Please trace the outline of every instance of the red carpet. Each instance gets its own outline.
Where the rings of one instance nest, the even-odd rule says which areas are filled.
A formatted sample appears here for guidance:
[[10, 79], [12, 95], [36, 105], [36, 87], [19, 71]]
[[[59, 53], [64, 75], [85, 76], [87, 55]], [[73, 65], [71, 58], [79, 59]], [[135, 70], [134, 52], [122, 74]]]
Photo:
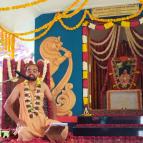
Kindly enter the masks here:
[[[85, 136], [87, 137], [83, 136], [77, 136], [79, 137], [74, 136], [71, 134], [70, 134], [65, 142], [66, 143], [143, 143], [143, 137], [139, 137], [133, 136], [130, 137], [126, 136], [125, 137], [121, 136], [117, 137], [113, 136], [114, 137], [110, 136], [111, 137], [105, 136], [107, 137], [103, 136], [89, 136], [91, 137]], [[0, 138], [0, 143], [50, 143], [49, 141], [40, 139], [38, 138], [28, 142], [20, 142], [16, 141], [16, 139], [9, 138], [7, 139]]]

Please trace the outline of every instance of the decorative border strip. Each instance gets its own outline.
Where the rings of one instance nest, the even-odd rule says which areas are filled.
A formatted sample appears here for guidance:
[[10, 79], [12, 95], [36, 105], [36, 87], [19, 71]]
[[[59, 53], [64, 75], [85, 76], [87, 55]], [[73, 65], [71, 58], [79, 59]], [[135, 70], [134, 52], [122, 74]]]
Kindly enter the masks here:
[[88, 94], [89, 93], [88, 88], [89, 87], [88, 82], [88, 56], [87, 41], [87, 37], [88, 31], [87, 27], [88, 23], [89, 22], [85, 21], [82, 26], [82, 75], [83, 91], [83, 99], [84, 113], [88, 112], [88, 111], [87, 107], [89, 103]]
[[94, 20], [94, 22], [90, 22], [86, 21], [83, 23], [84, 27], [87, 26], [85, 27], [89, 26], [87, 27], [94, 30], [96, 29], [97, 30], [104, 30], [112, 28], [115, 24], [119, 25], [126, 28], [129, 27], [135, 27], [140, 25], [143, 24], [143, 17], [140, 18], [135, 20], [127, 21], [122, 21], [117, 23], [116, 21], [116, 23], [112, 22], [108, 22], [103, 24], [96, 24]]

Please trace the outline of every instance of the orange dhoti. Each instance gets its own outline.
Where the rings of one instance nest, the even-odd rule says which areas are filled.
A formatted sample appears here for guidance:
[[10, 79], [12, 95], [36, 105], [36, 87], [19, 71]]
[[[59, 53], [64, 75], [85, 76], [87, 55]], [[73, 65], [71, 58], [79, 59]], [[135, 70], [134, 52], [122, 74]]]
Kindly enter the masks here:
[[[59, 140], [65, 139], [66, 139], [68, 132], [68, 127], [66, 126], [52, 126], [52, 123], [59, 123], [58, 121], [50, 119], [46, 116], [44, 112], [43, 107], [44, 94], [40, 93], [40, 96], [38, 108], [38, 114], [32, 117], [29, 116], [29, 113], [27, 109], [27, 105], [25, 101], [29, 99], [27, 98], [25, 98], [25, 94], [24, 90], [21, 90], [20, 96], [19, 98], [20, 108], [19, 115], [19, 119], [23, 120], [26, 124], [26, 126], [21, 126], [16, 128], [16, 132], [18, 133], [18, 140], [27, 141], [37, 137], [43, 137], [46, 135], [50, 140], [54, 140], [54, 138], [57, 138], [56, 141], [59, 137]], [[23, 87], [24, 85], [25, 84], [21, 83], [22, 88], [20, 89], [24, 89]], [[34, 100], [33, 96], [32, 99], [33, 100]]]

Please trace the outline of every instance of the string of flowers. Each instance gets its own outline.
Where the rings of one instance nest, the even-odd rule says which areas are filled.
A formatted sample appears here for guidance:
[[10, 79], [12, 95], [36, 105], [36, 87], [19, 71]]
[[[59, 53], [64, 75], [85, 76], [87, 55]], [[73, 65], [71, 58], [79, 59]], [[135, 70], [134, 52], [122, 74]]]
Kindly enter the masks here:
[[48, 1], [46, 0], [34, 0], [36, 1], [26, 3], [24, 4], [17, 5], [4, 7], [0, 7], [0, 11], [7, 11], [20, 9], [34, 6], [35, 5]]
[[[93, 44], [96, 44], [97, 43], [92, 41], [92, 43], [91, 44], [94, 45], [95, 47], [91, 47], [92, 50], [93, 50], [93, 52], [98, 55], [102, 55], [105, 54], [111, 48], [111, 44], [113, 43], [113, 39], [115, 35], [114, 35], [116, 33], [116, 29], [118, 28], [115, 25], [111, 32], [110, 32], [111, 34], [108, 35], [106, 39], [109, 39], [110, 40], [109, 43], [103, 51], [98, 51], [96, 50], [97, 46]], [[108, 38], [111, 35], [110, 39]], [[100, 46], [103, 46], [103, 45], [100, 45]], [[99, 42], [102, 43], [102, 42]], [[111, 34], [112, 34], [112, 35]], [[105, 41], [105, 40], [104, 41]], [[104, 44], [104, 43], [103, 43]]]
[[[118, 46], [119, 41], [120, 31], [121, 27], [118, 27], [117, 36], [116, 43], [114, 48], [115, 50], [114, 51], [113, 58], [115, 58], [117, 54]], [[107, 69], [107, 66], [102, 66], [102, 65], [97, 62], [99, 61], [96, 61], [97, 65], [102, 69]], [[93, 54], [93, 56], [94, 56], [94, 55]], [[107, 65], [107, 64], [106, 63], [106, 65]]]
[[[67, 30], [74, 30], [80, 27], [86, 17], [86, 16], [90, 16], [88, 17], [92, 20], [95, 20], [101, 22], [112, 22], [125, 21], [133, 18], [138, 16], [139, 15], [140, 15], [143, 10], [143, 4], [139, 11], [135, 14], [125, 17], [112, 19], [104, 19], [92, 17], [94, 16], [88, 11], [90, 10], [84, 10], [84, 13], [79, 23], [72, 27], [70, 27], [66, 25], [65, 25], [63, 21], [61, 21], [61, 18], [59, 21], [63, 27]], [[65, 16], [68, 18], [71, 18], [67, 16]]]
[[67, 30], [74, 30], [80, 27], [84, 21], [86, 17], [86, 11], [85, 11], [81, 19], [78, 23], [77, 25], [76, 23], [76, 26], [71, 27], [64, 24], [65, 23], [61, 20], [63, 19], [59, 19], [60, 24]]
[[135, 52], [134, 51], [132, 47], [133, 46], [130, 39], [129, 40], [128, 34], [126, 28], [125, 31], [128, 43], [132, 53], [134, 57], [137, 57]]
[[[46, 24], [42, 26], [41, 27], [31, 31], [22, 33], [13, 33], [7, 30], [2, 27], [0, 27], [8, 33], [9, 33], [13, 34], [16, 37], [24, 41], [31, 41], [39, 39], [43, 36], [48, 32], [55, 22], [59, 21], [63, 27], [67, 30], [74, 30], [78, 28], [82, 25], [83, 22], [87, 15], [92, 20], [94, 20], [102, 22], [112, 22], [125, 21], [133, 18], [138, 16], [142, 11], [143, 9], [143, 4], [141, 7], [138, 12], [132, 15], [126, 17], [111, 19], [104, 19], [92, 17], [94, 16], [88, 11], [90, 10], [85, 10], [83, 15], [80, 21], [79, 22], [79, 23], [72, 27], [70, 27], [64, 24], [64, 21], [63, 23], [62, 18], [70, 18], [80, 12], [85, 5], [88, 1], [89, 0], [85, 0], [80, 7], [77, 8], [79, 9], [74, 10], [72, 13], [68, 14], [69, 11], [80, 1], [82, 0], [76, 0], [73, 4], [68, 7], [64, 12], [59, 14], [59, 16], [54, 19]], [[29, 39], [27, 38], [23, 38], [19, 36], [25, 35], [32, 34], [32, 33], [41, 31], [42, 29], [46, 29], [47, 27], [47, 30], [46, 30], [41, 34], [34, 38]], [[142, 5], [142, 1], [140, 1], [141, 3]]]
[[46, 60], [43, 61], [42, 59], [43, 63], [44, 61], [43, 73], [41, 78], [40, 79], [42, 82], [44, 80], [46, 75], [47, 69], [47, 64], [50, 62]]
[[[135, 40], [132, 35], [129, 29], [125, 29], [126, 33], [127, 37], [126, 35], [127, 39], [132, 46], [131, 47], [136, 53], [138, 55], [143, 58], [143, 54], [139, 53], [141, 52], [135, 47], [138, 47], [139, 48], [138, 46], [140, 45], [137, 45], [137, 41], [135, 44]], [[141, 47], [140, 47], [141, 50], [143, 48]]]
[[[111, 56], [111, 54], [113, 51], [114, 50], [115, 40], [116, 39], [116, 36], [115, 36], [117, 31], [117, 26], [116, 29], [114, 30], [112, 37], [111, 37], [111, 41], [109, 43], [110, 46], [109, 47], [110, 47], [110, 50], [109, 52], [108, 55], [106, 55], [106, 57], [103, 58], [104, 57], [100, 58], [98, 57], [98, 55], [95, 55], [96, 53], [95, 53], [95, 49], [93, 50], [93, 48], [90, 49], [92, 50], [93, 53], [93, 55], [98, 61], [102, 61], [103, 62], [103, 61], [106, 61]], [[112, 42], [111, 42], [112, 41]]]
[[[13, 82], [17, 82], [18, 81], [18, 77], [16, 76], [17, 77], [13, 77], [11, 67], [11, 62], [9, 58], [7, 59], [8, 73], [9, 80]], [[17, 71], [20, 71], [21, 67], [21, 61], [22, 60], [18, 61], [17, 67]]]
[[[27, 35], [37, 32], [41, 31], [41, 30], [45, 29], [49, 26], [52, 21], [49, 22], [38, 28], [27, 32], [21, 33], [13, 33], [18, 36]], [[71, 4], [64, 12], [63, 14], [65, 15], [67, 13], [78, 3], [82, 0], [77, 0]], [[59, 19], [58, 16], [57, 19]], [[79, 8], [78, 7], [78, 9], [79, 9]], [[56, 19], [56, 21], [57, 21], [57, 20]]]
[[47, 33], [54, 24], [57, 18], [55, 18], [59, 15], [57, 14], [56, 13], [54, 20], [50, 22], [49, 28], [48, 26], [47, 29], [43, 32], [37, 36], [33, 38], [24, 38], [17, 36], [14, 34], [15, 36], [16, 37], [20, 39], [20, 40], [27, 41], [32, 41], [40, 39], [42, 37], [47, 34]]
[[[34, 30], [22, 33], [12, 33], [12, 32], [7, 30], [1, 26], [0, 27], [2, 30], [8, 32], [6, 33], [10, 33], [14, 35], [16, 35], [14, 36], [20, 39], [19, 35], [20, 36], [27, 35], [37, 32], [38, 32], [42, 30], [47, 28], [47, 27], [51, 25], [51, 23], [55, 22], [62, 18], [63, 16], [63, 18], [67, 16], [66, 15], [75, 5], [81, 1], [82, 0], [77, 0], [71, 4], [63, 13], [58, 13], [58, 16], [54, 18], [52, 18], [54, 19], [44, 25]], [[77, 12], [78, 11], [82, 11], [80, 10], [84, 7], [82, 6], [79, 7], [75, 10], [72, 12], [72, 16], [70, 13], [70, 17], [75, 15]], [[24, 38], [22, 39], [21, 37], [21, 40], [28, 41], [37, 40], [33, 38], [33, 39], [28, 40]], [[42, 37], [43, 36], [36, 38], [38, 39]], [[86, 1], [88, 0], [84, 0]], [[69, 18], [68, 16], [67, 18]]]
[[[24, 38], [17, 36], [15, 36], [21, 40], [26, 41], [34, 41], [39, 39], [45, 35], [46, 35], [53, 25], [54, 25], [55, 21], [51, 21], [50, 26], [49, 24], [49, 28], [48, 26], [47, 29], [43, 32], [37, 36], [36, 36], [33, 38]], [[55, 17], [56, 17], [56, 16], [55, 15]]]
[[[128, 29], [128, 32], [131, 39], [135, 46], [140, 49], [143, 50], [143, 48], [140, 44], [139, 46], [139, 42], [138, 44], [137, 42], [133, 36], [130, 29]], [[142, 38], [143, 40], [143, 37], [141, 37]], [[133, 30], [133, 32], [134, 32], [134, 31]], [[136, 32], [136, 34], [137, 34], [137, 33]], [[139, 35], [138, 34], [138, 36], [139, 36]], [[137, 38], [137, 37], [136, 36], [136, 38]], [[141, 39], [140, 38], [140, 40], [141, 40]]]
[[118, 28], [116, 40], [115, 49], [114, 47], [115, 50], [113, 56], [114, 59], [117, 55], [117, 52], [119, 43], [120, 35], [121, 27], [119, 26]]
[[93, 41], [91, 39], [90, 44], [91, 44], [95, 46], [102, 46], [109, 41], [112, 35], [115, 28], [115, 26], [114, 26], [109, 33], [108, 37], [104, 39], [104, 40], [99, 42]]
[[68, 14], [65, 10], [62, 15], [63, 15], [63, 18], [70, 18], [79, 13], [87, 3], [88, 1], [89, 0], [84, 0], [84, 2], [76, 9], [72, 12]]
[[[134, 35], [140, 40], [143, 40], [143, 37], [139, 35], [136, 31], [133, 30]], [[142, 46], [142, 48], [143, 48], [143, 47]]]
[[[29, 87], [28, 82], [26, 79], [24, 82], [24, 93], [25, 97], [24, 98], [27, 110], [28, 113], [30, 118], [33, 118], [34, 116], [38, 116], [38, 112], [40, 108], [40, 99], [41, 99], [40, 95], [41, 91], [40, 93], [41, 87], [41, 83], [39, 79], [37, 78], [36, 82], [36, 86], [35, 95], [31, 92]], [[33, 101], [31, 95], [31, 93], [34, 97]]]
[[98, 61], [96, 61], [97, 64], [100, 68], [105, 70], [106, 68], [107, 70], [107, 66], [104, 66], [98, 63]]

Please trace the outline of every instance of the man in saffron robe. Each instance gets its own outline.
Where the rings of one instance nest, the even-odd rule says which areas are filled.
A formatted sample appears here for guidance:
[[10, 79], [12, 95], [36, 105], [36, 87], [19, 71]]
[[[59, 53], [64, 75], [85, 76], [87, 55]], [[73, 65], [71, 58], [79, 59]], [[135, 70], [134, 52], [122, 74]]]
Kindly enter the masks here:
[[[26, 80], [16, 86], [6, 101], [5, 105], [4, 106], [5, 109], [8, 114], [17, 125], [16, 131], [18, 134], [18, 140], [21, 141], [28, 141], [33, 139], [37, 137], [43, 137], [46, 135], [51, 142], [57, 142], [58, 140], [58, 143], [62, 142], [66, 139], [68, 132], [68, 127], [66, 126], [60, 126], [54, 127], [53, 128], [52, 123], [59, 123], [56, 119], [56, 107], [53, 98], [47, 85], [38, 78], [39, 74], [38, 68], [36, 64], [29, 64], [26, 68], [26, 76], [31, 80]], [[43, 104], [44, 96], [46, 96], [49, 102], [51, 109], [52, 114], [52, 118], [50, 119], [46, 116], [44, 111], [43, 108]], [[13, 109], [13, 105], [18, 98], [19, 99], [20, 107], [19, 112], [19, 116], [18, 118]]]

